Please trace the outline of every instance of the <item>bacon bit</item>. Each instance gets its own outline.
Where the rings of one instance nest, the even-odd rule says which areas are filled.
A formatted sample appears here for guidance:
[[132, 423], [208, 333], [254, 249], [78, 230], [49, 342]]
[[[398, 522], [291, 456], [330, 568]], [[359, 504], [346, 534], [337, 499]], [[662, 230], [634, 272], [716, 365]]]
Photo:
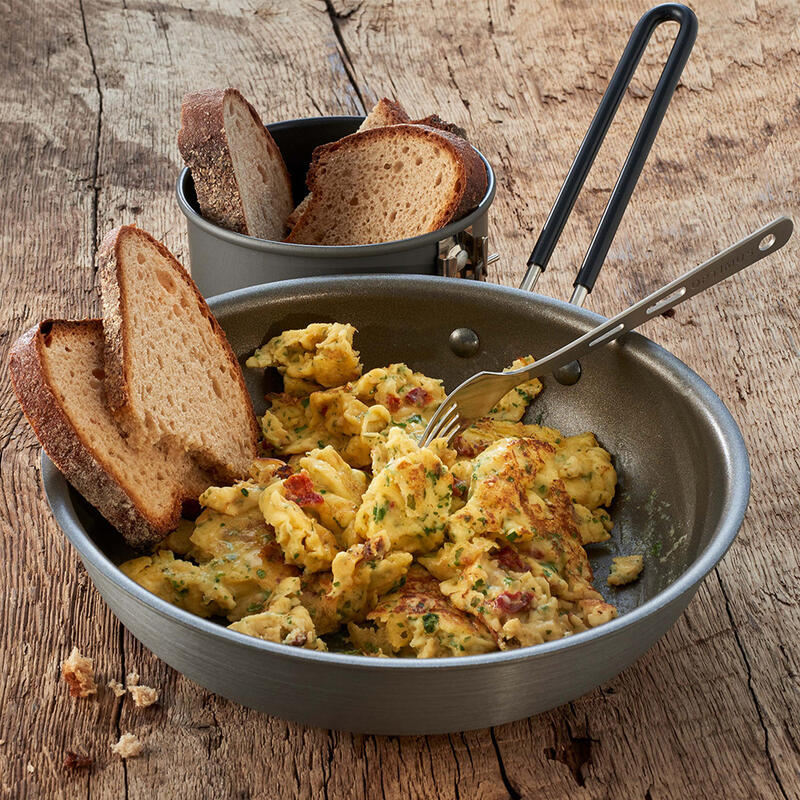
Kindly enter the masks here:
[[535, 545], [528, 543], [519, 543], [519, 549], [527, 556], [538, 561], [546, 560], [546, 556], [545, 552]]
[[272, 540], [265, 543], [259, 551], [261, 558], [267, 561], [283, 561], [283, 552], [276, 540]]
[[397, 395], [389, 394], [386, 399], [386, 406], [390, 412], [395, 412], [400, 409], [401, 401]]
[[408, 391], [404, 398], [404, 402], [409, 405], [413, 405], [421, 408], [427, 405], [431, 402], [432, 398], [431, 394], [421, 387], [416, 387]]
[[324, 501], [322, 495], [316, 492], [309, 475], [305, 472], [301, 472], [290, 476], [284, 480], [283, 485], [287, 499], [294, 502], [301, 507], [322, 505]]
[[388, 538], [382, 534], [369, 539], [363, 544], [362, 555], [362, 560], [370, 561], [383, 558], [386, 554], [387, 550]]
[[502, 567], [509, 570], [522, 573], [527, 572], [529, 568], [514, 549], [508, 545], [504, 545], [493, 557]]
[[93, 759], [91, 757], [82, 755], [72, 751], [67, 751], [63, 763], [63, 768], [70, 771], [84, 769], [91, 767], [93, 763]]
[[278, 478], [282, 479], [286, 479], [292, 475], [292, 468], [288, 464], [284, 464], [276, 469], [275, 474]]
[[452, 480], [453, 486], [453, 494], [457, 497], [462, 500], [466, 500], [467, 495], [468, 491], [468, 486], [466, 482], [453, 476]]
[[458, 434], [452, 441], [450, 446], [461, 456], [469, 458], [473, 458], [485, 449], [485, 447], [479, 447], [469, 443], [464, 440], [461, 434]]
[[529, 607], [535, 595], [530, 592], [504, 592], [496, 597], [492, 602], [498, 610], [507, 613], [516, 613]]
[[308, 636], [307, 632], [300, 630], [291, 631], [284, 640], [284, 644], [297, 647], [302, 647], [308, 642]]

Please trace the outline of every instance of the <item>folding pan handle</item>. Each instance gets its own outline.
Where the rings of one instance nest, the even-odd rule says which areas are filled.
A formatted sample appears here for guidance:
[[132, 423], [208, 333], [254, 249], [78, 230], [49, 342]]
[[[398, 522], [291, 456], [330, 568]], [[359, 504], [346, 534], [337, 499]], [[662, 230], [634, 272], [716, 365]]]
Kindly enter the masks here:
[[528, 269], [520, 287], [531, 291], [546, 267], [607, 132], [653, 32], [663, 21], [679, 22], [680, 28], [664, 68], [575, 281], [571, 302], [580, 305], [593, 287], [626, 208], [695, 40], [697, 32], [697, 17], [687, 6], [675, 3], [666, 3], [651, 9], [640, 19], [631, 36], [528, 261]]

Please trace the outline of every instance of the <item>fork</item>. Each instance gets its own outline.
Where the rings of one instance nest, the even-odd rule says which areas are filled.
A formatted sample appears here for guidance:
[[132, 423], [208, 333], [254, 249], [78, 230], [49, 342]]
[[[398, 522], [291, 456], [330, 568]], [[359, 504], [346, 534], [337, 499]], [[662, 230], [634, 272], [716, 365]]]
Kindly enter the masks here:
[[544, 358], [520, 369], [504, 372], [479, 372], [465, 381], [449, 394], [430, 420], [420, 441], [422, 447], [438, 438], [451, 439], [475, 420], [486, 415], [507, 392], [524, 382], [547, 375], [621, 336], [778, 250], [785, 245], [792, 233], [793, 223], [783, 215], [700, 265], [652, 293], [637, 303]]

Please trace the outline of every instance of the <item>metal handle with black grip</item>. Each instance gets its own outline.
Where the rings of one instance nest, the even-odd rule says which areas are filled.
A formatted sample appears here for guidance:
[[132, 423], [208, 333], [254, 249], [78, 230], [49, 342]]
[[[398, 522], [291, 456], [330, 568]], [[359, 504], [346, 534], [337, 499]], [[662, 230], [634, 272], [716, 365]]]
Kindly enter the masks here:
[[[705, 262], [672, 281], [612, 318], [607, 320], [574, 341], [529, 366], [500, 374], [516, 385], [527, 380], [545, 375], [585, 355], [598, 346], [608, 343], [747, 267], [772, 254], [784, 246], [792, 235], [793, 224], [790, 218], [784, 216], [776, 219]], [[498, 388], [499, 393], [510, 390], [511, 386]]]
[[654, 30], [664, 22], [675, 21], [680, 27], [669, 56], [575, 281], [572, 301], [579, 305], [592, 289], [617, 230], [696, 38], [697, 32], [697, 17], [687, 6], [675, 3], [666, 3], [650, 10], [640, 19], [630, 38], [528, 261], [528, 269], [520, 287], [531, 291], [545, 269], [602, 143]]

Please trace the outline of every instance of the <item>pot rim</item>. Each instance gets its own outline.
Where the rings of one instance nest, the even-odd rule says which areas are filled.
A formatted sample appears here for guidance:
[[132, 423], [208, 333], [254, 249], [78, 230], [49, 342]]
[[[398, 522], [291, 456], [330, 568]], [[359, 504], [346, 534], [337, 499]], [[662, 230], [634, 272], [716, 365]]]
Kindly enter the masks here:
[[[687, 595], [722, 559], [739, 531], [749, 502], [751, 472], [745, 443], [738, 425], [722, 401], [698, 375], [679, 359], [651, 340], [632, 331], [610, 346], [622, 347], [659, 373], [679, 378], [685, 394], [703, 405], [722, 445], [728, 478], [724, 510], [708, 543], [695, 560], [673, 583], [635, 609], [598, 627], [557, 640], [522, 648], [477, 655], [427, 659], [381, 658], [292, 648], [237, 632], [172, 605], [148, 591], [123, 574], [90, 537], [79, 521], [64, 477], [42, 451], [42, 479], [48, 502], [57, 522], [81, 557], [129, 596], [164, 617], [198, 633], [219, 637], [233, 646], [245, 647], [274, 656], [371, 671], [404, 669], [429, 670], [478, 668], [493, 664], [548, 657], [566, 648], [586, 647], [606, 638], [612, 638]], [[453, 279], [436, 276], [412, 276], [371, 275], [304, 278], [239, 289], [208, 299], [209, 305], [214, 314], [258, 301], [263, 293], [271, 291], [309, 295], [336, 283], [340, 291], [366, 283], [378, 283], [390, 294], [394, 294], [391, 284], [428, 283], [432, 289], [435, 284], [453, 283]], [[505, 286], [458, 280], [458, 291], [496, 292], [515, 299], [523, 295], [535, 303], [550, 307], [587, 331], [605, 317], [563, 301]]]
[[[494, 171], [483, 153], [470, 144], [484, 163], [487, 173], [487, 189], [479, 204], [468, 214], [435, 231], [404, 239], [372, 244], [350, 245], [317, 245], [282, 242], [257, 238], [228, 230], [203, 218], [187, 199], [187, 187], [192, 175], [188, 167], [183, 167], [176, 182], [176, 192], [178, 204], [188, 223], [195, 225], [206, 233], [232, 245], [266, 253], [309, 258], [346, 258], [373, 257], [436, 244], [439, 240], [458, 234], [486, 213], [496, 195], [496, 184]], [[363, 121], [364, 116], [335, 116], [301, 118], [273, 123], [265, 126], [271, 131], [294, 127], [310, 127], [326, 121]]]

